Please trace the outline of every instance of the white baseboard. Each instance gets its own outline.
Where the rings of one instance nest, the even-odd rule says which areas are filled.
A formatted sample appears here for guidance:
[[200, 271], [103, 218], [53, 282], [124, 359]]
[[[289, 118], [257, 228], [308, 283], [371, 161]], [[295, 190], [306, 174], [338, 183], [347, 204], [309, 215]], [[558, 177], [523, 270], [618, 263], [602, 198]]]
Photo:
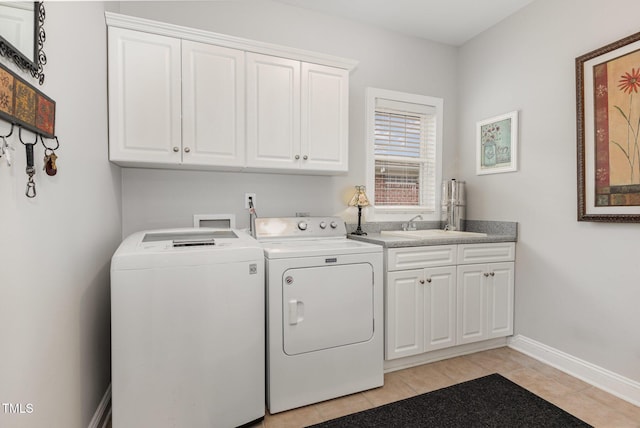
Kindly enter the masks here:
[[88, 428], [103, 428], [106, 426], [106, 422], [111, 412], [111, 385], [110, 383], [107, 389], [95, 412], [93, 417], [89, 424]]
[[640, 407], [640, 382], [637, 382], [556, 349], [521, 335], [517, 335], [510, 339], [508, 346], [529, 356], [569, 374], [635, 405]]

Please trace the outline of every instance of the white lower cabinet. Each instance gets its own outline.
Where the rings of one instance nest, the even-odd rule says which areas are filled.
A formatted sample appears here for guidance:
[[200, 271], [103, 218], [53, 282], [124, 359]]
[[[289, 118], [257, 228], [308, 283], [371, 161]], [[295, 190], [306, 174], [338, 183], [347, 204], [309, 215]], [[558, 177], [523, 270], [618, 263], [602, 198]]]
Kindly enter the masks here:
[[385, 348], [385, 359], [390, 360], [424, 353], [463, 344], [511, 335], [513, 331], [513, 304], [515, 243], [488, 243], [398, 248], [388, 249], [386, 253]]
[[510, 262], [500, 263], [461, 265], [457, 267], [458, 281], [457, 290], [458, 296], [457, 319], [457, 332], [458, 344], [462, 344], [511, 335], [513, 331], [513, 301], [514, 279], [514, 263]]
[[449, 266], [424, 269], [389, 272], [387, 276], [388, 283], [387, 298], [387, 344], [386, 349], [387, 359], [404, 357], [455, 345], [456, 275], [455, 266]]

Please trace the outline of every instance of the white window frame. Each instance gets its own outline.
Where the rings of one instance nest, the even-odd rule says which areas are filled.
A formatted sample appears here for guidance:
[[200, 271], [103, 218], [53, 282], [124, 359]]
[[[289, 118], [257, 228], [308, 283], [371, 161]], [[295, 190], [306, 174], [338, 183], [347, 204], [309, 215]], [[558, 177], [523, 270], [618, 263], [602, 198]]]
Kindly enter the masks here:
[[433, 212], [422, 207], [414, 207], [372, 206], [367, 209], [366, 218], [370, 221], [404, 221], [408, 220], [407, 216], [421, 214], [424, 221], [441, 221], [440, 196], [442, 179], [443, 127], [443, 99], [429, 96], [368, 87], [366, 91], [366, 146], [367, 152], [366, 159], [366, 192], [373, 205], [375, 199], [375, 155], [374, 151], [375, 131], [375, 115], [377, 98], [407, 103], [426, 105], [436, 109], [436, 138], [435, 177], [435, 204]]

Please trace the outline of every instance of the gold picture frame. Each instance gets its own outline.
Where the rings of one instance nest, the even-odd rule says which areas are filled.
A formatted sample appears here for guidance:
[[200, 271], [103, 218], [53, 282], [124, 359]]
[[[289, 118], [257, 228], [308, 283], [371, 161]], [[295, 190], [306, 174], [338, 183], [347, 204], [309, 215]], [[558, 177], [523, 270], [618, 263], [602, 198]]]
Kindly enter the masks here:
[[640, 222], [640, 33], [636, 33], [576, 58], [577, 131], [578, 221], [619, 222]]

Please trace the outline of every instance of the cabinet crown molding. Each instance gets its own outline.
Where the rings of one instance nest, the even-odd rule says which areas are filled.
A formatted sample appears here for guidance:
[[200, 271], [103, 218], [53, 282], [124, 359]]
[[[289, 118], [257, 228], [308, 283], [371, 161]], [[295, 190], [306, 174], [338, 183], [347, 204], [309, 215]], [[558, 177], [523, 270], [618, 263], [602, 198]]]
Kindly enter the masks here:
[[118, 27], [177, 38], [221, 46], [274, 56], [345, 69], [351, 71], [357, 67], [358, 62], [354, 60], [326, 54], [257, 41], [193, 28], [110, 12], [105, 12], [105, 20], [108, 27]]

